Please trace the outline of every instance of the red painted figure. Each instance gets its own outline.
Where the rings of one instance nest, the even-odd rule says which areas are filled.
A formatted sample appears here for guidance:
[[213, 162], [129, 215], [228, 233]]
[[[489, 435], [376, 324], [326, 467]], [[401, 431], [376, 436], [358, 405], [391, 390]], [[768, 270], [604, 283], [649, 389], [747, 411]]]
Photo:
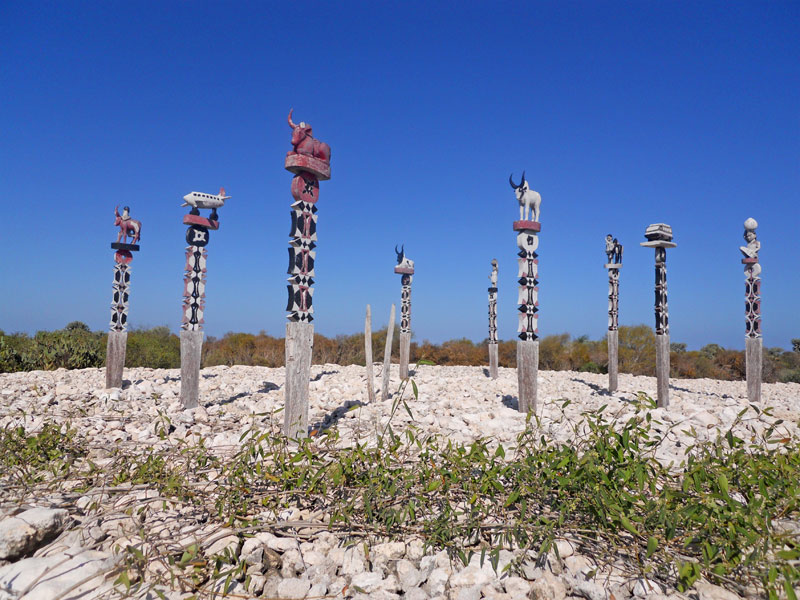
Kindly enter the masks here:
[[318, 141], [312, 137], [312, 127], [306, 123], [302, 122], [298, 125], [292, 121], [292, 115], [293, 109], [291, 109], [288, 118], [289, 125], [293, 130], [291, 142], [294, 150], [287, 152], [287, 156], [294, 154], [300, 154], [316, 158], [328, 164], [330, 163], [331, 152], [328, 144]]

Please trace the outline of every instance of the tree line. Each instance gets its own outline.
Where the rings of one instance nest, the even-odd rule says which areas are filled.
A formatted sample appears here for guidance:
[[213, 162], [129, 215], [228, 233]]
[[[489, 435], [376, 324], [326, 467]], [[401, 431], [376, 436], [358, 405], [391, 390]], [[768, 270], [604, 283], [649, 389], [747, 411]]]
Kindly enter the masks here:
[[[93, 332], [82, 322], [76, 321], [57, 331], [41, 331], [32, 336], [22, 333], [7, 334], [0, 330], [0, 372], [100, 367], [104, 366], [107, 332]], [[243, 365], [279, 367], [284, 365], [284, 340], [264, 333], [255, 334], [230, 332], [219, 338], [208, 336], [203, 345], [202, 363], [204, 367], [219, 365]], [[671, 377], [734, 380], [746, 379], [744, 351], [727, 349], [712, 343], [698, 350], [687, 351], [686, 344], [672, 343], [671, 348]], [[573, 337], [568, 334], [549, 335], [540, 339], [540, 368], [544, 370], [568, 370], [601, 373], [607, 372], [607, 343], [605, 339], [591, 341], [587, 336]], [[126, 367], [175, 368], [180, 367], [180, 340], [167, 326], [135, 329], [128, 333]], [[477, 343], [467, 339], [456, 339], [437, 344], [426, 341], [411, 343], [411, 363], [423, 360], [439, 365], [488, 366], [488, 339]], [[648, 325], [619, 327], [619, 371], [635, 375], [655, 375], [655, 334]], [[365, 365], [364, 333], [331, 337], [315, 334], [313, 358], [315, 364]], [[800, 338], [791, 339], [792, 351], [786, 351], [781, 348], [764, 348], [763, 378], [765, 382], [800, 382]], [[516, 363], [516, 341], [501, 341], [498, 347], [500, 367], [514, 367]], [[372, 333], [374, 361], [382, 361], [387, 328]], [[399, 328], [395, 327], [393, 339], [393, 357], [399, 356]]]

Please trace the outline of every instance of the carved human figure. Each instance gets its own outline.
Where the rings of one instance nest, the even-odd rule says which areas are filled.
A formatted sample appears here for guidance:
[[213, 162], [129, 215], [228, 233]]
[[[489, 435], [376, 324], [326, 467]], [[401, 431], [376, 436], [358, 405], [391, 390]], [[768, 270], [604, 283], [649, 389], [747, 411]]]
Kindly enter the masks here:
[[492, 271], [489, 277], [491, 283], [491, 287], [497, 287], [498, 267], [498, 261], [494, 258], [491, 263], [492, 265]]
[[605, 251], [607, 255], [607, 263], [611, 264], [613, 260], [615, 249], [615, 242], [612, 234], [608, 234], [605, 239]]
[[751, 229], [745, 229], [743, 236], [748, 245], [740, 247], [740, 250], [745, 257], [757, 259], [761, 244], [757, 239], [756, 232]]
[[538, 223], [540, 216], [540, 209], [541, 197], [539, 193], [530, 189], [529, 185], [525, 178], [525, 173], [523, 170], [522, 179], [519, 185], [513, 183], [513, 174], [509, 176], [509, 182], [512, 188], [515, 190], [515, 194], [520, 205], [520, 220], [531, 220]]

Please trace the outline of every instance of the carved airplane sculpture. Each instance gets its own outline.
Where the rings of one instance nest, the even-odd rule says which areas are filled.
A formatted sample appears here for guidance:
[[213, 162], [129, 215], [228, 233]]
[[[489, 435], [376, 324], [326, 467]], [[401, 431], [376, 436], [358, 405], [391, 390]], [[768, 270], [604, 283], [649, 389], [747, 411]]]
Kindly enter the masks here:
[[513, 183], [513, 174], [509, 176], [509, 182], [514, 191], [520, 205], [520, 220], [530, 220], [539, 222], [541, 197], [539, 193], [529, 188], [529, 185], [525, 178], [525, 173], [523, 170], [522, 179], [519, 185]]
[[221, 187], [218, 195], [214, 195], [196, 192], [191, 192], [183, 197], [184, 203], [180, 206], [193, 206], [189, 214], [199, 215], [199, 208], [212, 209], [211, 220], [218, 220], [216, 209], [224, 206], [226, 200], [232, 198], [226, 195], [224, 187]]

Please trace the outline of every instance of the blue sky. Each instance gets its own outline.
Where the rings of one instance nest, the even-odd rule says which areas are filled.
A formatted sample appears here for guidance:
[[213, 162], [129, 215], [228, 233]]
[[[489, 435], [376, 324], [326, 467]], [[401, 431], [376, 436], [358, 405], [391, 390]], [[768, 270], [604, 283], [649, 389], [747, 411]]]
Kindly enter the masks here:
[[0, 6], [0, 179], [5, 198], [0, 237], [0, 328], [10, 332], [52, 329], [80, 319], [95, 329], [107, 328], [111, 298], [113, 206], [126, 204], [143, 224], [142, 249], [133, 262], [130, 320], [133, 325], [179, 327], [184, 247], [181, 200], [188, 191], [216, 192], [222, 184], [231, 196], [209, 246], [206, 331], [213, 336], [234, 330], [284, 335], [291, 175], [282, 168], [291, 135], [285, 119], [290, 106], [332, 150], [332, 180], [321, 183], [314, 305], [317, 331], [330, 336], [362, 330], [365, 305], [371, 303], [376, 327], [385, 324], [391, 302], [399, 303], [400, 277], [392, 273], [397, 242], [417, 264], [412, 296], [412, 327], [417, 341], [487, 337], [487, 276], [492, 258], [500, 260], [498, 328], [502, 340], [516, 336], [516, 245], [512, 224], [519, 212], [507, 175], [525, 170], [530, 184], [542, 194], [540, 248], [540, 333], [604, 336], [608, 317], [604, 235], [612, 232], [626, 247], [620, 294], [620, 324], [653, 324], [653, 250], [638, 247], [648, 223], [670, 223], [678, 246], [667, 258], [671, 338], [695, 348], [711, 342], [739, 348], [744, 344], [744, 281], [739, 249], [745, 217], [760, 222], [764, 344], [785, 347], [799, 334], [798, 293], [800, 154], [800, 3], [794, 2], [279, 2], [13, 2]]

